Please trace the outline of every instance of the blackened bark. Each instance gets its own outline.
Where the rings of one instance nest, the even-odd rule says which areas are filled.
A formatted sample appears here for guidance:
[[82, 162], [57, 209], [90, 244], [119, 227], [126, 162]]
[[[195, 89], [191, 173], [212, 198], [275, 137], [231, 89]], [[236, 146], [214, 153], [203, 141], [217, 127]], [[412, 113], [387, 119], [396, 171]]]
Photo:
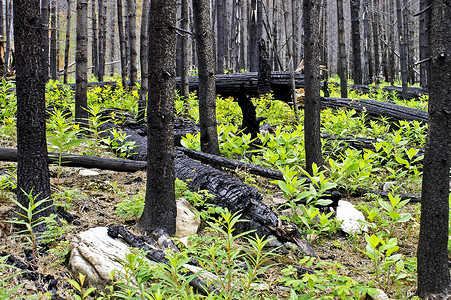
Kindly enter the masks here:
[[370, 48], [371, 48], [370, 41], [370, 35], [369, 22], [370, 24], [369, 15], [369, 0], [363, 0], [362, 4], [363, 6], [363, 12], [362, 16], [363, 20], [364, 38], [363, 44], [364, 46], [363, 51], [364, 55], [363, 56], [362, 79], [363, 83], [367, 85], [371, 83], [372, 79], [371, 79], [369, 70], [370, 70], [371, 59]]
[[319, 57], [320, 53], [319, 44], [319, 10], [320, 4], [318, 0], [304, 0], [303, 15], [305, 42], [305, 101], [304, 126], [306, 151], [306, 170], [313, 175], [312, 164], [314, 163], [318, 166], [324, 165], [324, 160], [322, 154], [321, 145], [320, 128], [321, 124], [320, 119], [321, 106], [320, 95], [320, 78]]
[[226, 30], [225, 26], [227, 22], [226, 9], [226, 0], [216, 0], [216, 17], [217, 19], [216, 26], [217, 44], [216, 42], [217, 49], [216, 53], [217, 57], [217, 73], [222, 74], [225, 68], [224, 65], [224, 61], [227, 49]]
[[444, 299], [451, 294], [448, 256], [449, 214], [449, 172], [451, 165], [451, 120], [449, 108], [451, 107], [451, 58], [451, 37], [449, 33], [451, 29], [451, 7], [448, 1], [442, 0], [431, 1], [432, 9], [430, 35], [430, 52], [431, 56], [429, 78], [428, 82], [430, 87], [429, 114], [429, 125], [425, 153], [423, 171], [422, 198], [420, 231], [418, 249], [418, 295], [423, 299]]
[[257, 13], [257, 0], [251, 0], [250, 6], [248, 8], [249, 14], [247, 26], [248, 26], [248, 59], [249, 69], [251, 72], [258, 71], [258, 44], [257, 16], [256, 11]]
[[[112, 0], [111, 4], [110, 15], [109, 19], [110, 19], [108, 28], [109, 32], [108, 34], [109, 38], [110, 49], [109, 54], [110, 62], [115, 62], [115, 52], [116, 45], [115, 40], [116, 36], [115, 31], [116, 8], [115, 2], [116, 1]], [[110, 66], [110, 76], [114, 76], [115, 68], [115, 64], [113, 63]]]
[[175, 44], [176, 38], [174, 28], [176, 24], [176, 0], [151, 0], [149, 27], [149, 44], [154, 45], [149, 50], [149, 96], [147, 112], [148, 134], [147, 148], [148, 154], [147, 182], [144, 211], [138, 223], [140, 227], [149, 232], [156, 230], [162, 231], [171, 236], [175, 234], [176, 226], [176, 208], [174, 183], [175, 179], [174, 168], [174, 104], [175, 82]]
[[150, 0], [143, 0], [142, 13], [141, 21], [140, 42], [140, 54], [141, 76], [141, 81], [139, 98], [138, 103], [138, 113], [137, 118], [138, 122], [144, 121], [148, 90], [149, 88], [148, 77], [148, 25], [150, 5]]
[[91, 3], [91, 9], [92, 31], [92, 46], [91, 51], [92, 49], [91, 57], [93, 69], [92, 67], [92, 74], [96, 77], [98, 78], [98, 36], [97, 19], [96, 8], [96, 4], [100, 0], [93, 0]]
[[199, 109], [201, 133], [201, 147], [202, 151], [213, 154], [219, 154], [219, 148], [217, 131], [216, 110], [216, 96], [214, 64], [213, 45], [213, 39], [211, 29], [210, 12], [209, 1], [205, 0], [193, 0], [193, 11], [196, 34], [195, 33], [197, 47], [198, 59], [199, 87]]
[[343, 0], [337, 0], [337, 13], [338, 35], [338, 72], [340, 79], [340, 89], [342, 98], [347, 98], [347, 60], [345, 40], [344, 24], [343, 7]]
[[[189, 39], [190, 39], [189, 35], [185, 33], [182, 37], [182, 52], [181, 63], [182, 67], [181, 78], [182, 85], [181, 90], [181, 95], [184, 97], [186, 109], [189, 109], [189, 101], [188, 103], [189, 95], [189, 83], [188, 79], [189, 71]], [[189, 31], [189, 4], [188, 0], [182, 0], [181, 7], [181, 28], [184, 30]]]
[[57, 52], [57, 8], [57, 4], [56, 0], [52, 0], [51, 3], [51, 23], [50, 30], [51, 34], [50, 49], [50, 75], [51, 79], [56, 80], [58, 79], [58, 72], [57, 59], [58, 61]]
[[428, 73], [427, 75], [428, 66], [428, 62], [425, 61], [429, 56], [429, 34], [431, 18], [431, 9], [427, 9], [433, 0], [420, 0], [419, 7], [421, 13], [419, 17], [420, 17], [419, 24], [419, 33], [420, 43], [419, 47], [420, 57], [420, 61], [424, 62], [420, 64], [420, 84], [423, 88], [427, 88], [428, 84], [427, 83]]
[[[47, 82], [49, 78], [49, 39], [48, 35], [49, 31], [50, 7], [50, 0], [41, 0], [41, 18], [42, 22], [41, 26], [42, 26], [41, 30], [42, 43], [43, 51], [41, 52], [43, 57], [42, 59], [43, 61], [42, 65], [43, 69], [43, 73], [44, 81]], [[7, 10], [9, 10], [9, 6], [7, 4]], [[12, 0], [9, 0], [9, 3], [12, 3]]]
[[129, 37], [130, 59], [130, 87], [134, 89], [137, 81], [137, 64], [136, 33], [136, 0], [127, 0], [128, 4], [128, 11], [129, 29], [128, 33]]
[[350, 0], [351, 16], [352, 45], [353, 61], [353, 74], [354, 83], [358, 84], [362, 83], [361, 45], [360, 44], [361, 40], [360, 33], [360, 18], [359, 14], [360, 10], [360, 0]]
[[87, 105], [87, 54], [88, 50], [87, 45], [87, 36], [88, 32], [87, 25], [88, 4], [87, 0], [77, 0], [77, 14], [76, 47], [76, 81], [75, 104], [75, 119], [80, 124], [86, 124], [88, 118]]
[[3, 5], [3, 0], [1, 1], [0, 10], [0, 36], [3, 40], [5, 33], [4, 20], [5, 20], [4, 16]]
[[263, 95], [267, 94], [271, 92], [271, 68], [269, 60], [268, 53], [266, 48], [266, 44], [264, 39], [260, 39], [259, 44], [259, 65], [258, 78], [257, 89], [258, 93]]
[[401, 76], [402, 84], [402, 98], [406, 100], [407, 88], [407, 75], [408, 77], [406, 50], [406, 43], [404, 33], [403, 9], [402, 7], [401, 0], [396, 0], [397, 15], [398, 31], [398, 38], [400, 53]]
[[67, 0], [66, 23], [66, 31], [65, 46], [64, 63], [64, 67], [63, 84], [67, 84], [68, 69], [69, 61], [70, 42], [70, 38], [71, 34], [70, 35], [71, 29], [71, 25], [70, 27], [71, 21], [71, 0]]
[[38, 201], [48, 198], [39, 208], [40, 212], [33, 215], [34, 220], [56, 212], [51, 199], [49, 173], [47, 157], [46, 130], [45, 87], [42, 64], [42, 32], [40, 14], [40, 0], [14, 0], [14, 38], [16, 53], [17, 119], [17, 140], [18, 154], [17, 177], [17, 200], [27, 208], [30, 200], [24, 193], [30, 193]]
[[99, 81], [103, 81], [104, 73], [105, 75], [105, 68], [106, 46], [106, 0], [99, 0], [98, 2], [99, 8], [98, 6], [99, 12], [98, 17], [99, 21], [98, 40], [98, 70], [97, 77]]
[[118, 26], [118, 30], [120, 47], [121, 67], [122, 85], [124, 89], [127, 87], [127, 69], [126, 48], [126, 41], [124, 33], [122, 6], [122, 0], [117, 0], [117, 10]]
[[[369, 78], [374, 77], [374, 80], [377, 84], [378, 80], [378, 77], [380, 73], [380, 57], [379, 37], [380, 39], [379, 32], [379, 17], [378, 13], [379, 9], [379, 0], [373, 0], [373, 10], [374, 12], [371, 17], [372, 17], [373, 42], [374, 61], [374, 65], [373, 72], [369, 72], [370, 76], [371, 77]], [[374, 72], [373, 76], [372, 75]]]

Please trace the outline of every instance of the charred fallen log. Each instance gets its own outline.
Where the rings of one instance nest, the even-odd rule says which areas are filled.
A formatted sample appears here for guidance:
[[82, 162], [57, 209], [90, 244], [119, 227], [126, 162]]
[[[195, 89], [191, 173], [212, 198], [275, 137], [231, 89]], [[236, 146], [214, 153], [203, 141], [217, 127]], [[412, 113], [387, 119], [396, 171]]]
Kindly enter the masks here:
[[[156, 235], [151, 239], [145, 236], [137, 236], [133, 234], [124, 227], [122, 226], [110, 226], [108, 229], [108, 235], [113, 238], [121, 237], [124, 241], [132, 247], [140, 249], [146, 251], [146, 257], [150, 260], [155, 262], [167, 264], [168, 260], [164, 251], [166, 249], [171, 249], [172, 251], [179, 252], [178, 248], [177, 248], [169, 238], [163, 234], [157, 233], [153, 233]], [[209, 289], [205, 283], [197, 277], [195, 277], [190, 281], [190, 285], [194, 287], [198, 290], [204, 294], [208, 294]], [[165, 239], [164, 243], [157, 241], [159, 239]], [[188, 274], [191, 275], [192, 273]]]
[[402, 120], [411, 121], [417, 121], [427, 123], [428, 121], [428, 113], [422, 110], [410, 108], [390, 103], [377, 101], [366, 99], [355, 99], [333, 98], [321, 98], [321, 102], [323, 109], [328, 108], [336, 109], [343, 108], [353, 109], [358, 112], [363, 112], [373, 118], [378, 118], [382, 116], [386, 117], [392, 121], [398, 121]]
[[[407, 90], [407, 99], [415, 99], [428, 94], [428, 90], [423, 88], [413, 87], [408, 87]], [[369, 93], [373, 90], [377, 90], [380, 89], [381, 87], [377, 86], [359, 85], [356, 84], [352, 86], [353, 89], [359, 92], [365, 93]], [[394, 92], [399, 96], [403, 95], [402, 94], [402, 87], [400, 86], [386, 86], [382, 88], [382, 89], [388, 92]]]
[[[146, 162], [139, 161], [135, 161], [123, 159], [118, 159], [104, 158], [84, 155], [62, 154], [62, 166], [73, 167], [95, 168], [100, 169], [116, 171], [121, 172], [134, 172], [145, 169], [147, 166]], [[17, 162], [17, 149], [5, 148], [0, 148], [0, 161]], [[54, 164], [58, 163], [58, 153], [49, 153], [49, 163]]]
[[186, 182], [190, 190], [207, 190], [214, 196], [207, 201], [215, 205], [227, 208], [234, 213], [240, 211], [249, 221], [239, 224], [238, 229], [242, 231], [255, 230], [258, 235], [263, 236], [273, 235], [279, 238], [283, 241], [289, 241], [295, 243], [307, 255], [315, 256], [314, 252], [297, 226], [287, 221], [280, 219], [273, 210], [261, 202], [263, 196], [254, 188], [214, 168], [200, 163], [189, 158], [179, 151], [176, 151], [175, 170], [177, 178]]
[[[216, 75], [216, 93], [221, 95], [223, 97], [232, 97], [237, 98], [241, 85], [244, 89], [246, 94], [252, 96], [258, 96], [258, 72], [250, 72], [246, 73], [220, 74]], [[281, 71], [273, 71], [271, 74], [270, 86], [275, 99], [281, 100], [287, 102], [291, 101], [290, 86], [290, 76], [289, 72]], [[189, 77], [189, 85], [190, 91], [197, 90], [199, 89], [199, 81], [197, 76]], [[297, 72], [295, 74], [295, 82], [296, 88], [303, 88], [305, 84], [303, 75]], [[181, 79], [177, 76], [177, 88], [181, 89]]]

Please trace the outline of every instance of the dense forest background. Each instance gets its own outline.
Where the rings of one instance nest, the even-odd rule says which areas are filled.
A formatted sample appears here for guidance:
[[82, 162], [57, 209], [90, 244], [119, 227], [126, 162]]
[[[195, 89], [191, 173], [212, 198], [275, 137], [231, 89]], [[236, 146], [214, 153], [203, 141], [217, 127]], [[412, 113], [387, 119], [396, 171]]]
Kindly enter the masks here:
[[[339, 35], [337, 17], [337, 3], [343, 5], [345, 57], [349, 77], [355, 79], [355, 72], [362, 71], [363, 83], [376, 82], [382, 78], [392, 83], [399, 77], [401, 66], [401, 56], [400, 45], [405, 44], [405, 59], [407, 67], [407, 77], [409, 82], [426, 84], [425, 69], [418, 62], [425, 58], [423, 37], [425, 33], [425, 14], [414, 15], [421, 10], [422, 1], [418, 0], [409, 1], [405, 0], [400, 1], [401, 21], [397, 15], [397, 7], [394, 1], [380, 0], [327, 1], [322, 0], [320, 12], [320, 55], [322, 64], [326, 65], [332, 75], [337, 73]], [[304, 56], [302, 14], [302, 1], [250, 0], [211, 0], [212, 28], [214, 37], [217, 73], [248, 71], [258, 71], [258, 42], [262, 37], [267, 47], [272, 70], [289, 70], [289, 49], [292, 54], [294, 66], [298, 66]], [[111, 75], [120, 70], [120, 43], [118, 31], [118, 5], [121, 6], [126, 43], [128, 62], [132, 51], [139, 53], [140, 36], [143, 12], [143, 1], [127, 0], [97, 0], [88, 2], [88, 39], [88, 61], [93, 73], [102, 62], [106, 64], [105, 75]], [[54, 68], [60, 77], [65, 66], [64, 61], [67, 44], [69, 49], [67, 66], [70, 72], [74, 70], [75, 48], [76, 1], [50, 0], [48, 4], [49, 12], [50, 62], [56, 64]], [[187, 36], [189, 45], [187, 54], [190, 70], [197, 70], [196, 42], [193, 35], [194, 25], [191, 1], [187, 1], [188, 31], [178, 31], [177, 44], [177, 74], [181, 75], [182, 37]], [[0, 34], [5, 37], [7, 56], [12, 34], [11, 0], [3, 0], [0, 15]], [[177, 1], [179, 27], [182, 28], [182, 1]], [[56, 78], [50, 66], [50, 77]], [[360, 66], [353, 68], [356, 61], [360, 61]], [[69, 33], [69, 44], [64, 42]], [[133, 35], [137, 36], [136, 45], [133, 41]]]

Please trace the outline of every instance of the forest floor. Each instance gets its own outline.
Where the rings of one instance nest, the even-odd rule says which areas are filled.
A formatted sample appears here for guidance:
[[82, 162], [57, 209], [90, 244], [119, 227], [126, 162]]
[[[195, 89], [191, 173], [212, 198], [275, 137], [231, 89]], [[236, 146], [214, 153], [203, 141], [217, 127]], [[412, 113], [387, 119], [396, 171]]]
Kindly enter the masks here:
[[[36, 272], [43, 274], [44, 278], [31, 278], [25, 275], [15, 277], [7, 283], [12, 287], [20, 283], [26, 284], [16, 292], [16, 296], [35, 295], [38, 300], [49, 286], [49, 277], [44, 276], [51, 275], [58, 281], [53, 291], [60, 297], [52, 299], [72, 299], [73, 290], [67, 281], [74, 279], [67, 267], [68, 256], [62, 257], [62, 253], [67, 249], [69, 241], [79, 232], [95, 227], [117, 225], [124, 225], [132, 231], [136, 220], [123, 220], [115, 210], [117, 204], [125, 198], [134, 196], [145, 192], [146, 172], [140, 171], [133, 173], [123, 173], [101, 170], [97, 170], [100, 174], [92, 176], [80, 176], [80, 168], [62, 168], [61, 175], [57, 186], [57, 166], [51, 166], [51, 181], [54, 200], [58, 205], [62, 205], [72, 214], [76, 217], [74, 225], [61, 238], [42, 248], [38, 256]], [[309, 241], [317, 256], [317, 261], [328, 261], [332, 263], [338, 263], [345, 268], [337, 268], [337, 272], [363, 283], [372, 279], [374, 271], [374, 266], [371, 260], [358, 249], [365, 249], [364, 239], [347, 235], [340, 231], [332, 235], [308, 236]], [[16, 237], [16, 232], [7, 221], [11, 218], [12, 204], [9, 197], [16, 197], [10, 192], [2, 192], [0, 200], [0, 252], [12, 254], [20, 260], [26, 260], [24, 252], [29, 246], [23, 238]], [[284, 252], [282, 256], [273, 261], [281, 264], [264, 271], [266, 280], [272, 284], [270, 294], [277, 299], [289, 298], [290, 289], [275, 281], [282, 276], [281, 269], [289, 264], [297, 265], [303, 254], [294, 249]], [[254, 185], [260, 188], [260, 192], [265, 196], [264, 203], [274, 207], [283, 201], [280, 191], [276, 185], [263, 178], [253, 176]], [[400, 252], [410, 256], [416, 252], [418, 232], [412, 234], [404, 235], [399, 237]], [[412, 281], [411, 285], [402, 287], [405, 295], [414, 295], [416, 283]], [[416, 207], [409, 205], [405, 208], [415, 213]], [[6, 170], [11, 164], [1, 163], [2, 169]], [[363, 200], [354, 198], [349, 200], [356, 204]], [[60, 249], [56, 252], [45, 251], [49, 249]]]

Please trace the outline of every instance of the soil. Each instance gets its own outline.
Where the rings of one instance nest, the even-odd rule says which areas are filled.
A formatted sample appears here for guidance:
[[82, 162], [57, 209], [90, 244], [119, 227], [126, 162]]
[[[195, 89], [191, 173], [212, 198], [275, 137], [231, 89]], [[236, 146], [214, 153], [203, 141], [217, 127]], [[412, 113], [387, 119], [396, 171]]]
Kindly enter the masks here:
[[[42, 274], [42, 276], [19, 275], [9, 282], [12, 288], [20, 282], [26, 283], [15, 295], [39, 295], [48, 290], [54, 295], [52, 299], [72, 299], [73, 291], [68, 283], [68, 279], [74, 279], [67, 267], [67, 258], [61, 262], [61, 256], [47, 250], [56, 247], [58, 243], [67, 246], [67, 242], [80, 231], [99, 226], [124, 225], [132, 230], [136, 220], [123, 220], [115, 211], [116, 204], [126, 197], [131, 197], [145, 191], [146, 171], [140, 171], [133, 173], [123, 173], [101, 170], [96, 170], [100, 175], [88, 176], [80, 175], [80, 168], [62, 168], [61, 175], [57, 186], [57, 166], [51, 166], [51, 180], [54, 199], [57, 205], [63, 205], [68, 212], [74, 216], [73, 227], [62, 236], [60, 240], [47, 245], [42, 246], [38, 257], [36, 273]], [[362, 253], [356, 249], [364, 249], [363, 238], [354, 238], [340, 232], [330, 236], [309, 236], [310, 243], [317, 254], [319, 261], [337, 262], [346, 268], [338, 270], [341, 274], [346, 275], [360, 282], [364, 282], [373, 279], [372, 262]], [[16, 236], [18, 232], [6, 221], [11, 219], [12, 204], [10, 200], [15, 195], [11, 192], [2, 192], [0, 200], [0, 252], [12, 254], [19, 260], [26, 262], [26, 258], [24, 254], [29, 247], [25, 240]], [[243, 174], [239, 174], [242, 178], [258, 187], [265, 196], [265, 203], [275, 207], [280, 204], [281, 197], [276, 186], [265, 179]], [[411, 224], [405, 227], [405, 232], [398, 232], [400, 248], [400, 252], [412, 257], [416, 251], [419, 224]], [[283, 253], [283, 257], [279, 261], [285, 266], [289, 264], [296, 265], [303, 255], [299, 251], [291, 250]], [[274, 294], [279, 298], [289, 297], [289, 289], [282, 286], [274, 286]], [[281, 276], [280, 267], [275, 267], [267, 271], [268, 280], [272, 281]], [[415, 281], [409, 286], [405, 286], [406, 294], [410, 296], [415, 292]], [[60, 195], [69, 190], [74, 191], [62, 200]], [[7, 170], [10, 164], [0, 163], [3, 170]], [[365, 199], [350, 199], [356, 204]], [[415, 213], [415, 206], [409, 206], [409, 210]]]

